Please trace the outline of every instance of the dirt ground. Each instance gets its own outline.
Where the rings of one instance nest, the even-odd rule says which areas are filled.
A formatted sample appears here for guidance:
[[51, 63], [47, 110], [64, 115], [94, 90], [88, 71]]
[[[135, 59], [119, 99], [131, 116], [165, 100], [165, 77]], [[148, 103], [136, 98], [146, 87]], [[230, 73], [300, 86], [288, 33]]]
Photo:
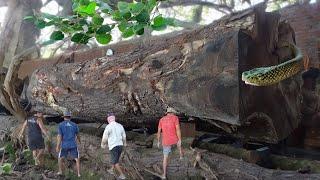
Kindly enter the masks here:
[[[181, 161], [176, 148], [171, 155], [170, 163], [168, 169], [168, 179], [180, 180], [181, 179], [208, 179], [206, 180], [215, 179], [249, 179], [247, 180], [268, 179], [320, 179], [320, 174], [300, 174], [294, 171], [287, 171], [268, 169], [220, 154], [213, 153], [198, 149], [192, 150], [189, 147], [193, 138], [185, 138], [182, 143], [184, 150], [184, 157]], [[72, 179], [94, 180], [115, 179], [118, 177], [107, 173], [107, 169], [110, 168], [109, 155], [109, 150], [100, 148], [101, 137], [81, 133], [80, 156], [81, 161], [82, 177], [77, 178], [73, 167], [74, 163], [71, 159], [66, 163], [69, 168], [63, 176], [57, 176], [57, 162], [56, 155], [53, 151], [54, 145], [51, 147], [52, 153], [51, 155], [47, 152], [45, 156], [45, 167], [36, 167], [25, 162], [20, 158], [14, 164], [13, 172], [9, 175], [1, 176], [0, 179], [36, 179], [34, 180]], [[162, 164], [162, 150], [156, 147], [148, 148], [141, 146], [135, 141], [129, 141], [127, 146], [121, 157], [120, 162], [128, 179], [143, 179], [147, 180], [160, 179], [157, 175], [161, 174]], [[194, 167], [196, 161], [198, 164]]]

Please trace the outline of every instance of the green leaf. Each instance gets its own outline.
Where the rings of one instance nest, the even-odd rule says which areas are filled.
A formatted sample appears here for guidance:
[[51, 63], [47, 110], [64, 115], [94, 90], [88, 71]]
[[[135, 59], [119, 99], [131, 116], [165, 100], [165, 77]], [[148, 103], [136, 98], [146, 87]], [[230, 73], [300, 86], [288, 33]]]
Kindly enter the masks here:
[[73, 29], [73, 32], [78, 31], [84, 31], [84, 26], [87, 26], [85, 25], [76, 24], [70, 27]]
[[95, 14], [96, 2], [90, 2], [87, 6], [83, 5], [78, 6], [76, 10], [76, 11], [80, 13], [84, 13], [89, 15], [91, 16]]
[[139, 2], [137, 3], [131, 3], [129, 4], [130, 12], [133, 14], [138, 14], [144, 9], [145, 5], [143, 3]]
[[71, 40], [72, 42], [86, 44], [88, 41], [90, 37], [88, 39], [88, 36], [86, 34], [82, 33], [76, 33], [72, 36]]
[[127, 13], [121, 13], [123, 18], [127, 20], [129, 20], [131, 17], [131, 13], [129, 12], [125, 12]]
[[111, 41], [112, 37], [110, 34], [97, 34], [96, 36], [96, 40], [101, 44], [107, 44]]
[[95, 13], [96, 3], [97, 2], [92, 2], [87, 6], [86, 11], [86, 13], [90, 15], [90, 14], [94, 14]]
[[34, 20], [34, 16], [25, 16], [23, 19], [23, 20], [32, 21]]
[[10, 163], [4, 163], [1, 167], [1, 169], [3, 169], [4, 174], [10, 174], [12, 170], [12, 164]]
[[64, 34], [60, 31], [55, 31], [50, 35], [50, 39], [53, 40], [62, 40], [64, 38]]
[[92, 19], [93, 24], [100, 25], [102, 25], [104, 20], [100, 15], [94, 15]]
[[59, 18], [59, 16], [53, 15], [46, 13], [41, 13], [41, 16], [44, 18], [51, 20]]
[[143, 35], [144, 33], [144, 25], [140, 24], [137, 25], [134, 26], [134, 28], [133, 26], [135, 34], [139, 35]]
[[133, 36], [135, 34], [134, 31], [132, 27], [131, 27], [127, 29], [122, 33], [122, 37], [124, 38], [127, 38]]
[[118, 11], [114, 11], [112, 14], [112, 19], [115, 21], [121, 21], [123, 18], [120, 12]]
[[129, 27], [131, 26], [126, 22], [122, 22], [118, 25], [118, 29], [122, 32], [123, 32]]
[[117, 5], [119, 11], [121, 12], [125, 12], [129, 11], [129, 3], [121, 1], [119, 1]]
[[52, 20], [48, 22], [47, 21], [46, 26], [51, 26], [55, 24], [55, 22], [56, 21]]
[[90, 26], [89, 25], [88, 30], [86, 33], [87, 35], [90, 34], [94, 34], [97, 30], [98, 27], [94, 26]]
[[162, 15], [159, 15], [155, 17], [154, 20], [154, 24], [153, 25], [158, 27], [166, 25], [166, 21], [165, 18], [162, 17]]
[[140, 14], [136, 16], [136, 20], [139, 22], [141, 22], [145, 23], [149, 21], [150, 20], [150, 16], [148, 12], [144, 10], [140, 13]]
[[87, 25], [88, 24], [86, 20], [84, 19], [80, 19], [79, 22], [79, 24], [83, 26], [83, 25]]
[[155, 0], [148, 0], [147, 5], [149, 13], [150, 12], [153, 10], [157, 3], [157, 1]]
[[45, 21], [41, 19], [37, 19], [35, 22], [36, 27], [40, 29], [42, 29], [46, 26], [46, 22]]
[[69, 26], [67, 25], [63, 25], [65, 26], [61, 26], [60, 29], [62, 32], [67, 33], [72, 33], [73, 31], [73, 29]]
[[15, 154], [15, 151], [12, 143], [10, 142], [8, 143], [7, 143], [5, 147], [5, 151], [10, 154]]
[[88, 0], [80, 0], [79, 3], [81, 5], [87, 5], [91, 2]]
[[108, 25], [103, 25], [95, 32], [98, 34], [105, 34], [106, 32], [110, 32], [111, 31], [111, 27]]

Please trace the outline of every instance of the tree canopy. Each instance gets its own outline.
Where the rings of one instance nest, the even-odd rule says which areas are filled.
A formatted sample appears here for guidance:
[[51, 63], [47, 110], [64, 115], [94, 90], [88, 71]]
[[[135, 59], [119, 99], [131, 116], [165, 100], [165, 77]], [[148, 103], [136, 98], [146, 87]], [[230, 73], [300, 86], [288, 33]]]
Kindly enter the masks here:
[[[45, 42], [44, 44], [50, 44], [56, 41], [65, 39], [69, 37], [72, 42], [80, 44], [87, 44], [90, 38], [94, 38], [99, 44], [108, 44], [112, 39], [111, 30], [116, 28], [120, 31], [123, 38], [127, 38], [136, 35], [143, 35], [146, 28], [154, 30], [162, 30], [168, 26], [174, 26], [174, 19], [170, 18], [166, 18], [161, 15], [157, 9], [160, 1], [158, 0], [142, 0], [138, 2], [133, 2], [129, 3], [124, 1], [119, 1], [116, 7], [114, 8], [109, 5], [107, 0], [73, 0], [73, 15], [69, 16], [61, 16], [44, 13], [35, 13], [34, 15], [25, 17], [24, 19], [33, 21], [36, 26], [40, 29], [50, 26], [55, 26], [56, 30], [50, 34], [50, 40]], [[105, 18], [110, 18], [113, 20], [108, 22]]]

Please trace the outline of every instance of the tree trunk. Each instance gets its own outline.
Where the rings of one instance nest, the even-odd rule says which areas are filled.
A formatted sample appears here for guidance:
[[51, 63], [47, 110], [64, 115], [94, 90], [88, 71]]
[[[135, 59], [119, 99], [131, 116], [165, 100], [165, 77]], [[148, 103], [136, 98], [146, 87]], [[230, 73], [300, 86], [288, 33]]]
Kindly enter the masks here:
[[[25, 49], [30, 47], [34, 47], [37, 36], [39, 35], [39, 30], [36, 29], [33, 24], [23, 21], [24, 16], [31, 15], [33, 12], [33, 10], [38, 11], [40, 10], [42, 4], [40, 0], [29, 0], [27, 1], [13, 0], [8, 2], [8, 8], [4, 25], [2, 28], [0, 36], [0, 67], [4, 66], [9, 68], [4, 81], [0, 82], [4, 84], [0, 87], [0, 100], [1, 104], [15, 116], [18, 120], [23, 120], [25, 116], [25, 112], [19, 103], [19, 97], [16, 93], [16, 89], [15, 88], [19, 82], [17, 73], [19, 69], [22, 60], [21, 57], [25, 58], [26, 54], [20, 54], [25, 51]], [[33, 52], [28, 52], [28, 59], [30, 59], [30, 55], [37, 50], [34, 48], [32, 48]], [[19, 56], [15, 55], [19, 54]]]
[[42, 4], [40, 0], [9, 0], [8, 3], [8, 7], [4, 24], [3, 24], [0, 36], [0, 65], [3, 66], [8, 67], [11, 61], [15, 55], [20, 53], [26, 48], [31, 47], [35, 45], [36, 39], [39, 36], [40, 32], [33, 24], [29, 22], [23, 21], [23, 18], [28, 15], [33, 15], [33, 10], [38, 11], [40, 10]]
[[[293, 42], [294, 34], [291, 27], [284, 22], [279, 22], [280, 17], [279, 13], [266, 13], [264, 5], [228, 16], [207, 26], [189, 31], [184, 31], [163, 36], [157, 36], [143, 41], [139, 40], [123, 42], [100, 49], [101, 53], [105, 54], [105, 50], [110, 49], [114, 52], [114, 55], [96, 59], [88, 59], [88, 61], [81, 63], [60, 64], [35, 71], [31, 78], [28, 90], [28, 96], [39, 109], [51, 114], [60, 114], [66, 108], [72, 111], [74, 115], [93, 121], [104, 121], [107, 112], [114, 112], [122, 123], [128, 127], [145, 127], [156, 128], [158, 120], [165, 112], [167, 107], [172, 107], [181, 114], [198, 118], [243, 138], [274, 143], [286, 137], [299, 124], [300, 103], [299, 99], [301, 82], [298, 76], [291, 78], [273, 86], [265, 87], [248, 86], [241, 81], [241, 73], [252, 68], [269, 65], [274, 65], [293, 57], [289, 50], [280, 46], [285, 42]], [[86, 57], [90, 57], [90, 54], [82, 54]], [[73, 53], [70, 58], [74, 57]]]

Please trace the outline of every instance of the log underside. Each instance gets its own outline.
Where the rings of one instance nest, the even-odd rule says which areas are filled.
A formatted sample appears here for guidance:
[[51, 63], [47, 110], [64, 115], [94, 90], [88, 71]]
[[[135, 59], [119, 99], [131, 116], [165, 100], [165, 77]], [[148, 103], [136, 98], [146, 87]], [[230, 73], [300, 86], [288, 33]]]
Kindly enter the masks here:
[[298, 117], [300, 103], [297, 99], [300, 93], [300, 81], [298, 76], [289, 79], [280, 84], [268, 87], [254, 87], [245, 85], [241, 80], [241, 72], [259, 66], [273, 65], [292, 57], [292, 53], [285, 48], [281, 47], [282, 42], [294, 42], [294, 33], [288, 24], [279, 21], [280, 17], [277, 13], [264, 13], [264, 7], [257, 7], [225, 17], [207, 26], [190, 31], [185, 31], [162, 36], [125, 42], [120, 45], [112, 45], [108, 47], [114, 51], [114, 55], [91, 60], [81, 63], [60, 64], [35, 71], [31, 77], [28, 89], [28, 97], [36, 108], [50, 114], [60, 114], [66, 108], [72, 111], [75, 116], [87, 119], [91, 121], [104, 121], [107, 112], [114, 112], [121, 123], [128, 127], [144, 127], [155, 128], [160, 117], [164, 114], [167, 107], [172, 107], [182, 115], [195, 117], [235, 135], [247, 139], [274, 143], [286, 137], [297, 126], [300, 121]]

